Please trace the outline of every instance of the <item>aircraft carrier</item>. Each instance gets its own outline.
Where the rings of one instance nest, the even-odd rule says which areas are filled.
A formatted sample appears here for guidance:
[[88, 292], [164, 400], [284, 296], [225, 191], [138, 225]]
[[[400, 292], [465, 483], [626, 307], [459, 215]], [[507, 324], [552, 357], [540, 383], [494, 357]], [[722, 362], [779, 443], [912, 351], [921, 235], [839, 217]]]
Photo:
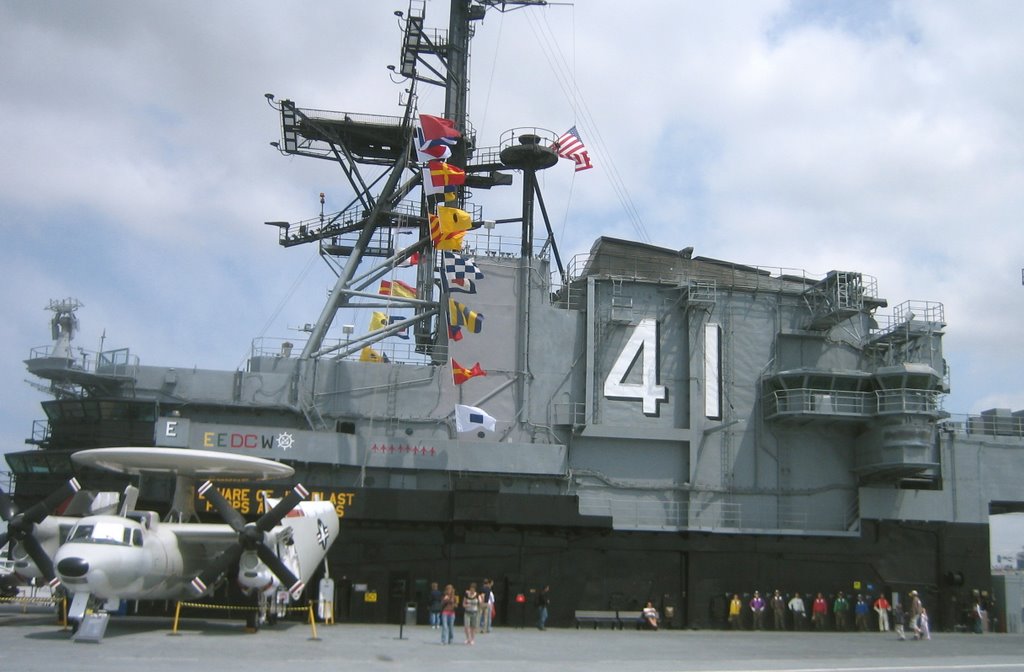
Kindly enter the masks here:
[[[540, 1], [453, 0], [447, 29], [427, 29], [423, 2], [414, 1], [402, 15], [400, 66], [408, 102], [400, 115], [316, 110], [267, 94], [279, 120], [281, 153], [339, 163], [353, 190], [349, 206], [307, 221], [273, 223], [280, 246], [315, 245], [337, 279], [322, 312], [301, 339], [258, 339], [242, 370], [209, 370], [145, 364], [130, 347], [80, 355], [72, 345], [80, 303], [72, 298], [52, 302], [52, 343], [32, 351], [26, 367], [54, 393], [23, 451], [6, 455], [21, 501], [41, 498], [73, 472], [69, 454], [80, 449], [114, 446], [169, 446], [255, 455], [287, 462], [310, 491], [334, 502], [343, 528], [329, 556], [339, 622], [399, 622], [412, 602], [422, 614], [429, 583], [495, 580], [499, 623], [515, 620], [538, 587], [552, 586], [551, 625], [571, 625], [576, 610], [631, 610], [653, 600], [671, 627], [725, 627], [727, 595], [771, 592], [897, 594], [920, 590], [936, 631], [963, 624], [973, 591], [990, 591], [988, 516], [1020, 508], [1024, 413], [999, 409], [969, 417], [950, 416], [942, 406], [952, 380], [943, 356], [944, 310], [941, 301], [879, 296], [876, 279], [854, 268], [818, 275], [728, 261], [723, 250], [670, 249], [600, 236], [587, 253], [563, 261], [545, 211], [538, 173], [557, 164], [560, 133], [533, 127], [508, 129], [491, 146], [475, 136], [466, 116], [467, 58], [475, 24], [486, 14]], [[430, 227], [437, 198], [420, 189], [430, 173], [417, 158], [419, 114], [450, 120], [459, 134], [449, 160], [466, 171], [450, 205], [465, 209], [474, 221], [458, 249], [476, 293], [454, 293]], [[491, 214], [478, 205], [491, 189], [521, 190], [520, 211]], [[226, 494], [244, 512], [256, 512], [258, 490], [291, 485], [235, 483]], [[417, 109], [419, 85], [445, 87], [444, 110]], [[154, 477], [142, 491], [153, 509], [166, 508], [171, 486]], [[459, 432], [455, 408], [470, 408], [480, 422]], [[88, 487], [116, 487], [103, 474], [77, 471]], [[366, 334], [362, 326], [373, 311], [386, 317]], [[484, 373], [455, 384], [477, 362]]]

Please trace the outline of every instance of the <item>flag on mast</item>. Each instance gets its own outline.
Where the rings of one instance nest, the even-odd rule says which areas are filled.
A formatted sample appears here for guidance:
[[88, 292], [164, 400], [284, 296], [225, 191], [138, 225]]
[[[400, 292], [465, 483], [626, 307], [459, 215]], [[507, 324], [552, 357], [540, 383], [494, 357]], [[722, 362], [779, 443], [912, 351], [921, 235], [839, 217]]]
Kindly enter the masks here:
[[572, 160], [576, 163], [575, 171], [577, 172], [588, 169], [593, 167], [587, 150], [577, 130], [576, 126], [573, 126], [556, 140], [555, 147], [558, 156]]
[[455, 410], [456, 428], [458, 432], [467, 432], [476, 429], [484, 429], [492, 432], [495, 431], [496, 419], [488, 414], [482, 409], [475, 407], [464, 405], [456, 405]]
[[475, 363], [472, 368], [467, 369], [452, 358], [451, 361], [454, 384], [458, 385], [462, 384], [471, 378], [478, 376], [485, 376], [488, 374], [482, 368], [479, 362]]

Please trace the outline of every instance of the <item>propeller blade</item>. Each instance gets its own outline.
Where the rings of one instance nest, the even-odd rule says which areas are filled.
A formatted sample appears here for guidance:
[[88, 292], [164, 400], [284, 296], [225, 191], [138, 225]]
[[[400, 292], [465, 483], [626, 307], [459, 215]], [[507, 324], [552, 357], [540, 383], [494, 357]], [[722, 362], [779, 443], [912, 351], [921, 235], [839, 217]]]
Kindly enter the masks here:
[[196, 594], [199, 595], [206, 592], [208, 586], [214, 582], [236, 562], [237, 562], [243, 551], [241, 543], [235, 543], [230, 546], [215, 558], [208, 567], [192, 580], [191, 585]]
[[21, 541], [22, 546], [42, 574], [48, 581], [52, 581], [56, 576], [52, 561], [38, 540], [35, 536], [30, 535]]
[[274, 552], [273, 550], [264, 544], [259, 544], [256, 549], [258, 555], [260, 559], [282, 583], [288, 588], [289, 593], [295, 595], [301, 591], [304, 585], [289, 569], [283, 562]]
[[9, 514], [7, 540], [18, 541], [44, 577], [53, 584], [58, 582], [51, 559], [35, 534], [36, 526], [46, 518], [55, 507], [81, 489], [78, 479], [72, 478], [47, 496], [44, 500], [19, 513], [11, 500], [5, 494], [0, 505], [4, 514]]
[[272, 529], [300, 502], [306, 499], [309, 495], [308, 491], [300, 484], [296, 484], [296, 486], [271, 510], [262, 516], [256, 523], [256, 527], [261, 531], [266, 532]]
[[221, 517], [231, 528], [237, 532], [241, 532], [244, 528], [246, 524], [244, 517], [239, 513], [233, 507], [219, 491], [209, 479], [198, 489], [198, 493], [212, 503], [215, 508]]
[[49, 494], [43, 501], [38, 503], [27, 509], [24, 513], [24, 520], [34, 524], [37, 524], [47, 517], [59, 504], [82, 489], [77, 479], [72, 478], [57, 489]]
[[13, 517], [17, 515], [18, 511], [17, 507], [7, 494], [0, 490], [0, 517], [5, 521], [9, 522]]

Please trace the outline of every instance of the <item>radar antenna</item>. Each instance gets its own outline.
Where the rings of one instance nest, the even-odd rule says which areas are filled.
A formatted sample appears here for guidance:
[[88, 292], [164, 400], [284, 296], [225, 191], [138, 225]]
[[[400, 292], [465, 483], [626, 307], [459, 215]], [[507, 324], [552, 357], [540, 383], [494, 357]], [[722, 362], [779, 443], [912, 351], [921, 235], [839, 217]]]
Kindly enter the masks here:
[[51, 300], [46, 308], [54, 313], [51, 319], [51, 330], [54, 343], [51, 356], [55, 358], [73, 359], [71, 344], [75, 334], [78, 330], [78, 319], [76, 313], [77, 309], [84, 306], [81, 302], [74, 298]]

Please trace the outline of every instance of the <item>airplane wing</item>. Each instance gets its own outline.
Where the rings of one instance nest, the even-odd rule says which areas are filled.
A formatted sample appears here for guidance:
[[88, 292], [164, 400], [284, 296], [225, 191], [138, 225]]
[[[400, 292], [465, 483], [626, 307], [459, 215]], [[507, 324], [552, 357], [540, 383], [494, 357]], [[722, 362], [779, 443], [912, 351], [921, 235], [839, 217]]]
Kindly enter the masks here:
[[222, 545], [230, 544], [237, 540], [237, 533], [229, 525], [212, 523], [173, 523], [161, 522], [160, 527], [172, 531], [181, 544]]

